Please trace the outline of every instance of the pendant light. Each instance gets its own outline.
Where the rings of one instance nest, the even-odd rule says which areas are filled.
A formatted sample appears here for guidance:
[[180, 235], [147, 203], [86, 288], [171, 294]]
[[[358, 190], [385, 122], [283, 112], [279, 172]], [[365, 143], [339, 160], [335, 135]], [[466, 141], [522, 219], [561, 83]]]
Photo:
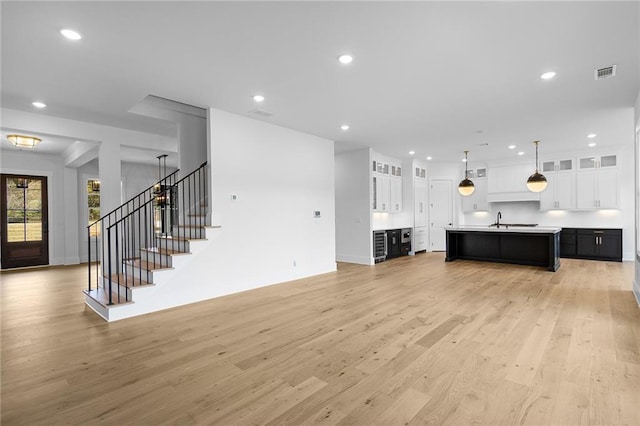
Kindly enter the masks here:
[[468, 178], [468, 151], [464, 151], [465, 155], [465, 177], [459, 184], [458, 189], [459, 193], [463, 196], [470, 196], [475, 191], [475, 187], [473, 182]]
[[528, 177], [527, 184], [526, 184], [528, 189], [533, 192], [540, 192], [544, 190], [547, 186], [547, 181], [546, 177], [538, 172], [538, 145], [540, 141], [534, 141], [536, 148], [536, 166], [535, 173]]

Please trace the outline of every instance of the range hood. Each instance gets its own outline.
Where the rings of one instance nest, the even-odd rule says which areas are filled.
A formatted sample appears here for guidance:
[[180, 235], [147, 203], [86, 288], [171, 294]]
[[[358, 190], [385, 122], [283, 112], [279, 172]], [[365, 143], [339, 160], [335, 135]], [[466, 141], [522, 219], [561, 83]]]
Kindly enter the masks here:
[[511, 165], [509, 166], [498, 166], [489, 168], [488, 178], [487, 197], [487, 202], [523, 202], [540, 201], [540, 193], [535, 193], [528, 190], [526, 183], [528, 178], [533, 172], [531, 165]]

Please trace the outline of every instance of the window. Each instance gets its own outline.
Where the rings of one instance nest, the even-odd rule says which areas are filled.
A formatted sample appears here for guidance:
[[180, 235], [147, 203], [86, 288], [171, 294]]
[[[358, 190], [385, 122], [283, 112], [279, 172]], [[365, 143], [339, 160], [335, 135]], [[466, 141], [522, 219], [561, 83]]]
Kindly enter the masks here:
[[42, 210], [41, 181], [38, 179], [33, 179], [18, 177], [7, 179], [7, 242], [38, 241], [42, 241]]
[[[100, 180], [90, 179], [87, 182], [87, 195], [88, 217], [88, 221], [87, 225], [90, 225], [100, 219]], [[95, 225], [90, 228], [90, 237], [96, 237], [100, 236], [100, 226]]]

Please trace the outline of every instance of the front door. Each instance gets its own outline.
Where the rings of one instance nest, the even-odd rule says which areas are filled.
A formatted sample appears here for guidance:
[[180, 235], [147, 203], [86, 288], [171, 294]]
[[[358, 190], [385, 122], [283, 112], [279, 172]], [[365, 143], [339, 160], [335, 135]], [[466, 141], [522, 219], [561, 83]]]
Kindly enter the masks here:
[[445, 228], [452, 225], [453, 220], [452, 185], [452, 180], [444, 180], [432, 179], [430, 185], [430, 243], [430, 247], [431, 251], [444, 251], [446, 248], [446, 233]]
[[49, 264], [48, 241], [47, 178], [38, 176], [16, 175], [0, 174], [1, 192], [0, 216], [1, 224], [1, 265], [2, 269], [30, 266], [45, 265]]

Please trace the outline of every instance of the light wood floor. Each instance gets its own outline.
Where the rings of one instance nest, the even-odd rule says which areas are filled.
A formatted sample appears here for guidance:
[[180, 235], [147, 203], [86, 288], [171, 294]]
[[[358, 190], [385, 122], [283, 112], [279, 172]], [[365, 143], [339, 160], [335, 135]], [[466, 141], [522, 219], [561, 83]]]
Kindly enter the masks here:
[[339, 264], [339, 272], [238, 294], [108, 325], [82, 305], [86, 274], [84, 266], [0, 274], [2, 295], [2, 424], [115, 424], [119, 425], [194, 424], [243, 425], [255, 424], [464, 425], [567, 425], [640, 424], [640, 311], [629, 288], [634, 264], [562, 259], [562, 268], [554, 274], [539, 268], [464, 261], [445, 263], [440, 252], [397, 259], [373, 266]]

